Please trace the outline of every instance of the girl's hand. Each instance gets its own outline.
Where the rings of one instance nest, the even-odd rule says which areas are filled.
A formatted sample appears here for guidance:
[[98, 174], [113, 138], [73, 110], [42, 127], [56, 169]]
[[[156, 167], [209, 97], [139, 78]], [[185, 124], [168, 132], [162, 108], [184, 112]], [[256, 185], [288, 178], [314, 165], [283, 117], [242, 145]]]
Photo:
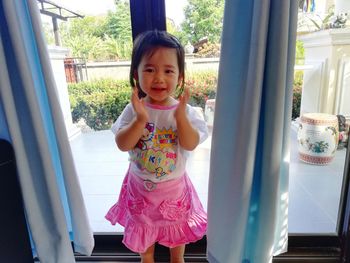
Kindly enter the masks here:
[[175, 111], [174, 116], [176, 121], [177, 129], [177, 133], [180, 146], [184, 149], [188, 151], [190, 151], [194, 150], [199, 143], [199, 133], [195, 127], [193, 127], [188, 118], [186, 113], [186, 109], [187, 101], [188, 103], [190, 97], [190, 93], [188, 89], [185, 89], [183, 95], [179, 96], [179, 101], [177, 109]]
[[145, 107], [145, 103], [143, 99], [139, 99], [138, 95], [138, 91], [136, 87], [133, 90], [131, 98], [131, 102], [136, 114], [136, 117], [137, 121], [144, 122], [144, 123], [148, 122], [149, 118], [148, 112], [147, 111]]
[[187, 102], [188, 102], [190, 97], [190, 93], [188, 89], [186, 88], [185, 87], [183, 94], [178, 97], [179, 102], [176, 110], [175, 111], [174, 116], [177, 121], [185, 116], [186, 116], [186, 108]]

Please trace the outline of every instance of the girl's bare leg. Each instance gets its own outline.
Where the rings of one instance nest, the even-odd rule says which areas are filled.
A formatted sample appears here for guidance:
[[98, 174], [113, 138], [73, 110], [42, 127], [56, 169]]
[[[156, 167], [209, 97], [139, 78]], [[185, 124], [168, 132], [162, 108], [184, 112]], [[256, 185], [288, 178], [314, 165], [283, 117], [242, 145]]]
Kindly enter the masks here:
[[184, 259], [185, 245], [182, 245], [177, 247], [171, 248], [170, 249], [171, 263], [183, 263], [185, 262]]
[[154, 244], [148, 248], [145, 253], [142, 253], [140, 254], [141, 258], [141, 263], [154, 263], [154, 256], [155, 244]]

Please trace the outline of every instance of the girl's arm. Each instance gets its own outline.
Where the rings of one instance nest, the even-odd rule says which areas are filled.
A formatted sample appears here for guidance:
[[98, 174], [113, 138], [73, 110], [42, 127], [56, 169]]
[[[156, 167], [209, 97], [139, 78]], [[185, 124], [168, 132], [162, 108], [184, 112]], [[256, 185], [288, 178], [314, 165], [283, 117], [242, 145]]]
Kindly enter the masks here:
[[134, 89], [131, 99], [132, 104], [136, 114], [135, 118], [126, 126], [125, 126], [118, 131], [115, 136], [115, 140], [118, 147], [121, 151], [128, 151], [134, 148], [137, 143], [143, 134], [144, 129], [147, 122], [149, 118], [148, 113], [145, 108], [143, 100], [138, 98], [137, 89]]
[[115, 138], [116, 143], [118, 147], [121, 151], [128, 151], [134, 148], [137, 143], [143, 134], [143, 131], [146, 124], [146, 122], [139, 121], [136, 117], [135, 117], [130, 124], [122, 128], [116, 133]]
[[185, 89], [184, 95], [179, 97], [179, 103], [174, 115], [174, 116], [176, 120], [178, 137], [180, 146], [186, 150], [191, 151], [195, 149], [199, 143], [199, 133], [195, 127], [193, 127], [188, 118], [186, 112], [186, 105], [190, 95], [188, 89]]

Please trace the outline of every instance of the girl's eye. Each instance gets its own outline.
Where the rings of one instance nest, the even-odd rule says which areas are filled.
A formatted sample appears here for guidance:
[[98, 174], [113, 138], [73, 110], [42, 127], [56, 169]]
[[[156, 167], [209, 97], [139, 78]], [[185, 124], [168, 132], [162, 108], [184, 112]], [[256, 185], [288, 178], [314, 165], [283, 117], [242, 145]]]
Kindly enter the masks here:
[[174, 73], [174, 71], [172, 70], [167, 70], [164, 72], [169, 73]]
[[152, 68], [147, 68], [143, 70], [145, 71], [143, 72], [151, 72], [149, 73], [154, 72], [154, 69]]

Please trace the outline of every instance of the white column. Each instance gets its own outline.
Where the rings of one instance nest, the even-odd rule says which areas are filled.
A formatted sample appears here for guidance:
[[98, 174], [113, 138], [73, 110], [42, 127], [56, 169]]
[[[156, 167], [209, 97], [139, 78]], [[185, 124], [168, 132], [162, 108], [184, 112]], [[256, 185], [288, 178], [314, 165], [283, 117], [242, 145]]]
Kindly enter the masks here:
[[67, 56], [69, 54], [69, 50], [66, 48], [55, 46], [49, 46], [48, 49], [52, 68], [56, 84], [59, 102], [61, 107], [65, 122], [68, 136], [70, 138], [80, 133], [80, 129], [79, 129], [73, 124], [72, 120], [70, 104], [67, 84], [66, 79], [64, 64], [64, 60]]
[[350, 94], [350, 28], [336, 29], [324, 30], [299, 36], [299, 39], [304, 43], [305, 53], [305, 65], [312, 65], [312, 69], [304, 71], [304, 80], [302, 94], [301, 109], [301, 113], [312, 112], [316, 112], [334, 114], [350, 115], [350, 103], [345, 103], [345, 97], [349, 98]]

